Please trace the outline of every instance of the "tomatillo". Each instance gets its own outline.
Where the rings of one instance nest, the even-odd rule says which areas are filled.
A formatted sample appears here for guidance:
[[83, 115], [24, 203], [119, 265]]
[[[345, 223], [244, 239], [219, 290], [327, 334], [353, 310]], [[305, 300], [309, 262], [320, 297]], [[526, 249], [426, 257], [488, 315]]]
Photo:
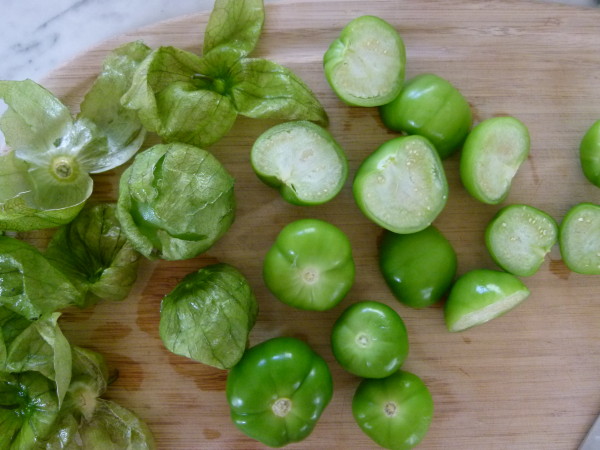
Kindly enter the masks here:
[[421, 231], [409, 234], [398, 234], [386, 231], [379, 245], [379, 266], [382, 274], [388, 286], [396, 298], [402, 303], [413, 308], [425, 308], [439, 301], [449, 289], [455, 279], [457, 268], [457, 255], [452, 245], [438, 229], [431, 225]]
[[227, 400], [230, 406], [232, 420], [239, 429], [250, 437], [272, 447], [279, 447], [305, 439], [313, 430], [322, 413], [332, 399], [333, 387], [332, 377], [326, 362], [304, 342], [298, 339], [289, 337], [278, 337], [263, 342], [247, 350], [241, 360], [232, 368], [227, 377], [226, 390]]
[[600, 187], [600, 120], [597, 120], [586, 132], [580, 144], [580, 161], [584, 175], [593, 185]]
[[347, 159], [341, 147], [327, 130], [314, 123], [306, 121], [294, 121], [276, 125], [263, 133], [255, 142], [251, 151], [251, 164], [259, 179], [269, 186], [278, 189], [284, 200], [297, 205], [315, 205], [324, 203], [334, 198], [341, 190], [347, 178], [348, 168]]
[[454, 332], [462, 331], [487, 322], [511, 310], [529, 297], [530, 291], [518, 278], [510, 273], [487, 269], [474, 269], [459, 277], [451, 289], [449, 296], [444, 309], [445, 322], [449, 331]]
[[379, 112], [384, 125], [392, 130], [413, 135], [421, 135], [430, 140], [437, 150], [441, 158], [449, 157], [458, 149], [465, 139], [472, 125], [472, 113], [470, 105], [458, 89], [445, 79], [435, 74], [425, 73], [417, 76], [406, 82], [399, 95], [392, 101], [380, 107]]
[[346, 25], [338, 38], [333, 41], [324, 55], [323, 63], [326, 78], [331, 87], [341, 100], [350, 105], [355, 106], [370, 107], [382, 105], [394, 99], [401, 90], [405, 75], [406, 55], [405, 47], [402, 39], [392, 25], [380, 18], [374, 16], [367, 15], [356, 18]]
[[289, 305], [300, 309], [321, 311], [330, 309], [339, 303], [346, 295], [354, 283], [355, 268], [350, 241], [346, 235], [334, 225], [319, 219], [301, 219], [287, 225], [281, 230], [274, 243], [265, 256], [263, 267], [263, 278], [268, 289], [281, 301]]
[[558, 235], [558, 226], [555, 220], [546, 213], [532, 206], [520, 204], [505, 206], [498, 212], [486, 227], [485, 236], [486, 247], [494, 260], [501, 268], [517, 276], [530, 276], [536, 273], [544, 262], [545, 258], [557, 241]]
[[374, 301], [362, 301], [349, 306], [334, 323], [331, 338], [332, 351], [339, 364], [347, 371], [358, 376], [368, 378], [385, 378], [398, 370], [408, 355], [409, 347], [408, 335], [404, 322], [395, 310], [385, 304]]
[[356, 422], [367, 436], [384, 448], [400, 450], [411, 449], [420, 443], [429, 429], [432, 419], [434, 408], [433, 399], [429, 390], [425, 384], [417, 375], [404, 371], [399, 371], [390, 376], [382, 379], [365, 379], [359, 384], [352, 401], [352, 411]]
[[497, 204], [501, 202], [508, 196], [513, 179], [523, 162], [527, 159], [530, 149], [530, 138], [528, 129], [524, 124], [514, 117], [503, 116], [487, 119], [477, 125], [467, 137], [462, 150], [460, 164], [460, 176], [465, 189], [476, 199], [487, 204]]
[[559, 227], [559, 242], [561, 254], [563, 261], [570, 270], [582, 274], [600, 274], [600, 205], [584, 202], [573, 206], [565, 215]]
[[358, 169], [353, 184], [353, 192], [356, 203], [366, 216], [380, 226], [393, 232], [403, 234], [418, 232], [429, 226], [443, 209], [447, 201], [448, 193], [448, 185], [443, 165], [438, 154], [433, 146], [426, 138], [417, 135], [397, 137], [387, 141], [365, 159]]

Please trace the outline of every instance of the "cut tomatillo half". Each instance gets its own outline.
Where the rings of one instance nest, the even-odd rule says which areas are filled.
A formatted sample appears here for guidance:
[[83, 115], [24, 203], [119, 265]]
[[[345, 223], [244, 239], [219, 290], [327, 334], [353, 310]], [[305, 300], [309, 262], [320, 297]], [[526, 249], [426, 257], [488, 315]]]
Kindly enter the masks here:
[[487, 269], [476, 269], [462, 275], [453, 285], [444, 309], [445, 320], [448, 330], [452, 332], [462, 331], [487, 322], [507, 312], [525, 300], [530, 294], [529, 289], [515, 276], [509, 273]]
[[266, 254], [263, 267], [263, 276], [267, 287], [282, 302], [299, 309], [323, 311], [331, 308], [338, 304], [347, 294], [354, 282], [355, 268], [350, 241], [340, 229], [330, 223], [316, 219], [302, 219], [286, 225], [278, 235], [274, 244]]
[[322, 413], [332, 399], [333, 385], [332, 377], [326, 362], [303, 341], [289, 337], [278, 337], [266, 341], [247, 350], [241, 359], [227, 375], [226, 394], [234, 424], [243, 432], [250, 437], [272, 447], [278, 447], [303, 440], [312, 432]]
[[353, 186], [354, 197], [358, 206], [367, 217], [382, 227], [393, 232], [403, 234], [416, 232], [427, 228], [445, 207], [448, 194], [448, 185], [441, 159], [433, 145], [425, 138], [415, 135], [397, 137], [385, 143], [365, 159], [357, 171]]
[[600, 188], [600, 120], [597, 120], [586, 132], [580, 144], [580, 161], [584, 175], [591, 183]]
[[333, 41], [324, 56], [324, 65], [325, 75], [331, 87], [341, 100], [352, 106], [372, 107], [382, 105], [389, 102], [395, 98], [401, 90], [405, 75], [406, 55], [405, 47], [401, 37], [393, 26], [378, 17], [366, 15], [356, 18], [346, 25], [337, 39]]
[[355, 375], [366, 378], [382, 378], [390, 375], [398, 370], [408, 355], [409, 347], [408, 335], [404, 322], [395, 310], [385, 304], [374, 301], [362, 301], [352, 305], [345, 310], [335, 322], [332, 331], [331, 340], [332, 350], [337, 361], [346, 370]]
[[600, 205], [589, 203], [581, 203], [572, 207], [567, 213], [560, 224], [559, 231], [559, 241], [562, 258], [567, 267], [574, 272], [585, 274], [600, 274]]
[[407, 450], [413, 448], [421, 442], [429, 429], [432, 419], [434, 408], [433, 399], [429, 390], [422, 380], [417, 375], [404, 371], [399, 371], [388, 377], [380, 379], [365, 379], [359, 384], [352, 401], [352, 411], [356, 422], [365, 434], [380, 446], [390, 449]]
[[460, 174], [463, 185], [472, 196], [483, 203], [492, 204], [497, 204], [501, 202], [508, 196], [514, 176], [529, 154], [530, 146], [530, 139], [527, 127], [517, 119], [512, 117], [495, 117], [479, 123], [468, 136], [463, 146], [460, 163]]
[[509, 205], [500, 210], [487, 226], [485, 233], [485, 240], [489, 253], [497, 264], [506, 271], [518, 276], [530, 276], [536, 273], [544, 261], [546, 256], [557, 241], [558, 235], [558, 226], [555, 220], [543, 211], [528, 205]]
[[347, 179], [348, 167], [347, 159], [342, 149], [327, 130], [311, 122], [305, 121], [297, 121], [276, 125], [265, 132], [255, 142], [251, 151], [251, 164], [256, 174], [265, 184], [278, 189], [285, 200], [293, 204], [302, 205], [313, 205], [327, 202], [339, 193]]

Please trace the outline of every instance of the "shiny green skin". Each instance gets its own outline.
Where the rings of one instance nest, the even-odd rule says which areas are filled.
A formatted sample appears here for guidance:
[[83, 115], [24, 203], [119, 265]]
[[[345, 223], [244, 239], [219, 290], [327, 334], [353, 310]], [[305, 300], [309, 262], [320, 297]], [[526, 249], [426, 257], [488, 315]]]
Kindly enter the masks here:
[[565, 215], [559, 227], [559, 242], [561, 254], [564, 263], [571, 271], [582, 274], [589, 275], [600, 275], [600, 205], [586, 202], [573, 206]]
[[444, 307], [444, 316], [447, 328], [452, 332], [462, 331], [475, 326], [483, 324], [504, 314], [515, 307], [527, 298], [530, 292], [520, 279], [511, 273], [487, 269], [474, 269], [460, 276], [452, 287]]
[[600, 120], [598, 120], [590, 127], [584, 136], [580, 144], [580, 160], [583, 172], [586, 178], [594, 185], [600, 187]]
[[436, 227], [431, 226], [419, 232], [410, 234], [396, 234], [386, 230], [379, 246], [379, 266], [384, 279], [394, 295], [401, 303], [413, 308], [425, 308], [439, 301], [449, 289], [455, 279], [457, 268], [457, 255], [452, 245]]
[[385, 378], [398, 370], [408, 355], [409, 349], [408, 335], [404, 322], [395, 310], [385, 304], [374, 301], [362, 301], [348, 307], [335, 322], [332, 330], [331, 341], [333, 354], [340, 365], [349, 372], [360, 377], [369, 378]]
[[[289, 337], [278, 337], [266, 341], [247, 350], [241, 360], [228, 374], [226, 388], [226, 397], [231, 409], [231, 417], [235, 425], [243, 432], [250, 437], [272, 447], [278, 447], [303, 440], [311, 433], [322, 413], [332, 398], [333, 386], [331, 374], [326, 362], [303, 341]], [[291, 402], [289, 410], [285, 411], [276, 408], [282, 403], [287, 399]]]
[[268, 289], [281, 301], [298, 309], [321, 311], [330, 309], [339, 303], [347, 294], [354, 282], [355, 274], [355, 266], [349, 239], [339, 228], [325, 221], [316, 219], [302, 219], [286, 225], [278, 235], [275, 242], [265, 256], [263, 267], [263, 277]]
[[436, 148], [441, 158], [449, 157], [461, 146], [471, 127], [473, 119], [470, 105], [457, 88], [446, 80], [434, 74], [425, 73], [417, 76], [406, 82], [401, 92], [395, 99], [379, 108], [380, 115], [386, 127], [395, 131], [420, 135], [429, 139]]
[[411, 449], [420, 443], [427, 433], [432, 419], [434, 408], [433, 399], [427, 387], [419, 377], [409, 372], [399, 371], [390, 376], [382, 379], [363, 379], [356, 391], [352, 401], [352, 411], [356, 422], [363, 431], [368, 436], [379, 445], [385, 448], [399, 450]]

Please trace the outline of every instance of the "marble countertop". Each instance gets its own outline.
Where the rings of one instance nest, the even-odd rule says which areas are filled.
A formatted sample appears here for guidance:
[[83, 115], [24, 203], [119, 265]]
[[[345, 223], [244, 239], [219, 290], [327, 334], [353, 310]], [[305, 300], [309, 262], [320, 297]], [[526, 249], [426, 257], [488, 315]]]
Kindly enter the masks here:
[[[79, 0], [55, 0], [51, 3], [46, 0], [4, 0], [0, 17], [0, 80], [19, 80], [27, 78], [39, 81], [49, 72], [78, 54], [110, 37], [153, 23], [181, 15], [212, 9], [214, 0]], [[599, 0], [546, 0], [581, 6], [595, 6]]]

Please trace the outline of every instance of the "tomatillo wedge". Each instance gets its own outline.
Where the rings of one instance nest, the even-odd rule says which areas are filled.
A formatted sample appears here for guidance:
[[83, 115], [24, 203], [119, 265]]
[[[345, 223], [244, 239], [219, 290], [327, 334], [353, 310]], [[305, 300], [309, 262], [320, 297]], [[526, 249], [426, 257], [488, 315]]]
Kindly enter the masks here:
[[334, 225], [319, 219], [301, 219], [287, 225], [281, 230], [274, 243], [265, 256], [263, 267], [263, 278], [268, 289], [282, 302], [299, 309], [323, 311], [332, 308], [344, 298], [354, 283], [355, 268], [350, 241], [346, 235]]
[[394, 309], [382, 303], [374, 301], [362, 301], [349, 306], [339, 317], [334, 324], [331, 336], [331, 342], [333, 354], [340, 365], [349, 372], [360, 377], [369, 378], [385, 378], [398, 370], [408, 355], [409, 345], [407, 330], [402, 319]]
[[272, 447], [279, 447], [305, 439], [313, 430], [322, 413], [332, 399], [333, 385], [332, 377], [326, 362], [303, 341], [289, 337], [278, 337], [263, 342], [247, 350], [241, 360], [230, 371], [227, 378], [226, 391], [227, 400], [230, 406], [232, 422], [244, 433], [250, 437]]
[[444, 309], [445, 320], [448, 330], [452, 332], [462, 331], [487, 322], [511, 310], [527, 298], [530, 294], [529, 289], [515, 276], [509, 273], [487, 269], [474, 269], [458, 278], [451, 290]]
[[571, 271], [583, 274], [600, 274], [600, 205], [585, 202], [575, 205], [565, 215], [559, 227], [559, 241], [561, 254], [563, 261]]
[[506, 271], [518, 276], [530, 276], [536, 273], [544, 261], [546, 256], [557, 242], [558, 234], [558, 226], [555, 220], [546, 213], [534, 207], [527, 205], [518, 204], [504, 207], [494, 217], [486, 227], [485, 236], [486, 247], [496, 264]]
[[529, 154], [530, 146], [530, 139], [527, 127], [517, 119], [512, 117], [494, 117], [479, 123], [468, 136], [463, 146], [460, 163], [460, 176], [465, 189], [476, 199], [487, 204], [497, 204], [501, 202], [507, 197], [511, 187], [512, 181], [518, 170]]
[[255, 142], [251, 151], [251, 164], [258, 177], [266, 184], [279, 190], [282, 197], [290, 203], [298, 205], [313, 205], [325, 203], [335, 197], [341, 190], [347, 178], [348, 172], [347, 159], [342, 149], [327, 130], [311, 122], [305, 121], [281, 123], [264, 132]]
[[341, 32], [340, 37], [333, 41], [324, 55], [324, 69], [326, 78], [331, 87], [341, 100], [352, 106], [372, 107], [382, 105], [389, 102], [395, 98], [401, 90], [405, 75], [406, 55], [405, 47], [401, 37], [392, 25], [378, 17], [366, 15], [358, 17], [347, 24]]
[[421, 135], [430, 140], [437, 150], [441, 158], [448, 157], [458, 150], [469, 132], [472, 125], [472, 114], [470, 106], [459, 90], [448, 81], [434, 74], [427, 73], [418, 75], [406, 82], [399, 95], [389, 103], [380, 107], [379, 112], [384, 125], [392, 130], [413, 135]]
[[395, 233], [404, 234], [417, 232], [429, 226], [443, 209], [447, 201], [448, 193], [448, 185], [441, 159], [432, 144], [425, 138], [416, 135], [397, 137], [386, 142], [365, 159], [357, 171], [353, 184], [354, 198], [361, 211], [370, 219], [380, 226]]
[[385, 448], [399, 450], [411, 449], [420, 443], [427, 433], [432, 420], [434, 408], [433, 399], [429, 390], [422, 380], [417, 375], [404, 371], [399, 371], [383, 379], [365, 379], [359, 384], [352, 401], [352, 411], [356, 422], [365, 434], [379, 445]]
[[579, 150], [580, 154], [580, 161], [584, 175], [593, 185], [600, 187], [600, 120], [598, 120], [589, 128], [582, 139]]
[[457, 268], [457, 255], [452, 245], [438, 229], [432, 225], [418, 232], [409, 234], [397, 234], [389, 231], [385, 231], [379, 246], [379, 264], [380, 270], [388, 286], [396, 298], [402, 303], [413, 308], [422, 308], [427, 307], [439, 301], [447, 292], [455, 279]]

